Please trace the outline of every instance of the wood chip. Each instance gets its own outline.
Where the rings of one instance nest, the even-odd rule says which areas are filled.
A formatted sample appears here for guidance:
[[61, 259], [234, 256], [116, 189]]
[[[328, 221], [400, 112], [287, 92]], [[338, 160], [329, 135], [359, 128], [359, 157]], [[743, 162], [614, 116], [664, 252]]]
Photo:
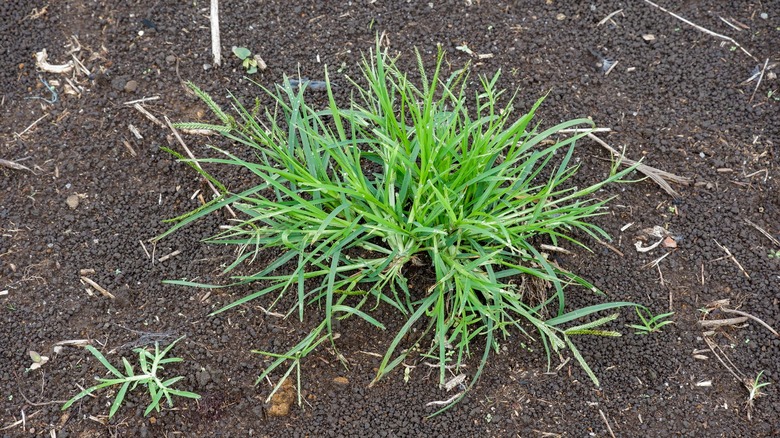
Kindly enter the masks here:
[[733, 318], [714, 320], [702, 320], [698, 322], [701, 327], [706, 328], [713, 328], [732, 325], [731, 326], [747, 322], [749, 318], [745, 317], [737, 317]]

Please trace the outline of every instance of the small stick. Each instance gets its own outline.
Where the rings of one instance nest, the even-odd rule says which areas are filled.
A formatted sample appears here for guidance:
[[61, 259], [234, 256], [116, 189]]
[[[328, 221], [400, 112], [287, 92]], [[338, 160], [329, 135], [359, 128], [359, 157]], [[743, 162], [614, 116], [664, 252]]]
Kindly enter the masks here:
[[163, 262], [181, 253], [181, 251], [180, 250], [176, 250], [166, 255], [159, 258], [158, 261], [159, 262]]
[[151, 258], [151, 256], [144, 244], [142, 240], [139, 240], [139, 242], [141, 245], [147, 257], [147, 258]]
[[43, 411], [39, 410], [29, 415], [29, 416], [25, 415], [23, 411], [22, 412], [22, 419], [10, 424], [0, 428], [0, 432], [1, 431], [7, 430], [26, 423], [26, 419], [31, 418]]
[[146, 97], [139, 99], [126, 102], [123, 103], [126, 105], [133, 105], [139, 103], [143, 103], [149, 101], [157, 100], [160, 99], [160, 96], [153, 96], [151, 97]]
[[757, 322], [762, 325], [775, 335], [775, 336], [780, 337], [780, 333], [776, 331], [769, 325], [762, 320], [748, 313], [733, 309], [729, 309], [724, 307], [720, 307], [720, 310], [727, 313], [731, 313], [743, 316], [744, 317], [749, 318]]
[[45, 114], [35, 121], [24, 130], [20, 133], [16, 134], [17, 137], [21, 137], [32, 128], [36, 125], [43, 119], [49, 115], [49, 113]]
[[570, 128], [566, 129], [562, 129], [557, 132], [564, 133], [579, 133], [588, 132], [593, 133], [610, 132], [613, 130], [610, 128]]
[[446, 400], [442, 401], [433, 401], [426, 404], [426, 406], [446, 405], [450, 403], [463, 394], [463, 392], [459, 392], [450, 398]]
[[611, 428], [611, 427], [606, 416], [601, 409], [599, 409], [599, 413], [605, 424], [609, 433], [612, 438], [615, 438], [615, 435]]
[[[662, 272], [659, 265], [656, 265], [657, 271], [658, 269], [660, 283], [662, 287], [665, 287], [665, 284]], [[671, 288], [670, 291], [670, 310], [672, 306]]]
[[602, 25], [604, 24], [617, 14], [622, 12], [623, 10], [624, 9], [619, 9], [613, 12], [608, 15], [597, 24], [597, 27]]
[[718, 16], [719, 19], [737, 31], [742, 31], [742, 29], [735, 25], [731, 23], [727, 20], [720, 16]]
[[3, 166], [11, 168], [17, 170], [23, 170], [31, 172], [33, 172], [33, 171], [25, 166], [9, 160], [0, 159], [0, 166]]
[[136, 102], [133, 106], [133, 107], [140, 112], [152, 122], [160, 127], [164, 128], [166, 127], [164, 123], [163, 123], [153, 115], [140, 104]]
[[724, 326], [735, 325], [747, 322], [748, 318], [746, 317], [737, 317], [733, 318], [714, 320], [703, 320], [699, 321], [699, 325], [704, 328], [715, 328]]
[[571, 251], [565, 248], [560, 247], [546, 244], [541, 244], [540, 247], [545, 250], [551, 251], [558, 252], [568, 255], [571, 255], [572, 253]]
[[105, 289], [92, 280], [87, 277], [83, 276], [80, 276], [81, 280], [88, 284], [97, 290], [106, 297], [110, 298], [111, 299], [115, 299], [115, 296]]
[[619, 60], [616, 60], [607, 70], [605, 73], [605, 77], [609, 75], [610, 73], [615, 67], [619, 62]]
[[739, 48], [745, 53], [753, 59], [757, 61], [759, 60], [751, 54], [738, 43], [733, 39], [727, 36], [723, 35], [713, 32], [690, 21], [648, 0], [642, 0], [646, 3], [667, 13], [677, 19], [697, 29], [698, 30], [710, 35], [730, 42]]
[[685, 177], [681, 177], [652, 167], [624, 157], [624, 156], [605, 142], [591, 133], [588, 133], [587, 136], [612, 153], [616, 157], [621, 158], [621, 163], [625, 165], [630, 166], [638, 163], [636, 170], [644, 174], [650, 178], [670, 195], [679, 199], [679, 195], [669, 184], [666, 180], [685, 185], [689, 184], [691, 180]]
[[749, 275], [743, 267], [735, 257], [730, 251], [729, 249], [722, 245], [715, 239], [713, 239], [718, 246], [727, 253], [727, 258], [730, 258], [737, 266], [744, 275], [749, 279], [751, 279]]
[[[704, 339], [707, 345], [715, 356], [719, 361], [739, 382], [743, 382], [743, 377], [740, 377], [737, 372], [740, 371], [734, 366], [733, 368], [727, 364], [715, 350], [716, 345], [714, 343], [708, 336], [704, 336]], [[733, 365], [733, 364], [724, 353], [724, 355], [729, 362]], [[741, 372], [738, 373], [741, 374]]]
[[127, 140], [123, 138], [122, 141], [124, 145], [129, 152], [133, 157], [136, 157], [137, 155], [136, 151], [134, 149]]
[[780, 248], [780, 240], [779, 240], [762, 228], [757, 225], [751, 221], [747, 219], [744, 219], [746, 223], [747, 223], [756, 229], [766, 237], [774, 244], [779, 248]]
[[769, 59], [767, 58], [761, 71], [761, 73], [758, 79], [758, 81], [753, 93], [752, 94], [749, 103], [753, 103], [752, 102], [764, 76], [765, 71], [766, 71]]
[[672, 252], [668, 252], [656, 259], [642, 266], [642, 267], [646, 269], [646, 268], [657, 267], [662, 260], [668, 256]]
[[212, 51], [214, 59], [214, 65], [219, 66], [221, 65], [221, 46], [220, 41], [219, 18], [219, 13], [218, 0], [211, 0], [210, 7], [210, 16]]
[[624, 257], [624, 254], [619, 250], [610, 244], [601, 240], [600, 238], [594, 237], [597, 243], [598, 243], [606, 247], [622, 257]]
[[[172, 131], [175, 137], [185, 151], [187, 155], [198, 168], [202, 169], [200, 165], [181, 137], [179, 133], [171, 123], [167, 116], [164, 115], [165, 121], [168, 126]], [[207, 180], [208, 185], [217, 196], [222, 196], [222, 195], [211, 182]], [[229, 206], [225, 204], [225, 207], [234, 218], [237, 216]]]
[[144, 138], [143, 137], [135, 126], [131, 124], [128, 124], [128, 128], [131, 132], [137, 139], [141, 140]]

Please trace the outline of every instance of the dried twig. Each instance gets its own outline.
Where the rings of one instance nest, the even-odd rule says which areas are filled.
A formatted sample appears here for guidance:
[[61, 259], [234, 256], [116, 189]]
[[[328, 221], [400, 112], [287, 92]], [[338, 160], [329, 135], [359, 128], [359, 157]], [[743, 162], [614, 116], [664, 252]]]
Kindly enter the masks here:
[[753, 227], [761, 233], [766, 237], [774, 244], [779, 248], [780, 248], [780, 241], [764, 229], [759, 226], [751, 221], [747, 219], [744, 219], [747, 224]]
[[133, 105], [139, 103], [143, 103], [149, 101], [157, 100], [160, 99], [160, 96], [152, 96], [150, 97], [146, 97], [139, 99], [126, 102], [123, 103], [126, 105]]
[[607, 418], [603, 411], [599, 408], [599, 413], [606, 426], [609, 433], [612, 438], [615, 438], [615, 434], [612, 430]]
[[43, 410], [39, 410], [29, 415], [25, 415], [23, 410], [22, 413], [22, 419], [15, 422], [7, 425], [1, 428], [0, 427], [0, 431], [2, 431], [10, 429], [20, 425], [24, 425], [26, 423], [26, 419], [32, 418], [41, 412]]
[[678, 176], [624, 157], [620, 152], [610, 146], [605, 142], [591, 133], [588, 133], [587, 136], [612, 153], [616, 157], [621, 158], [621, 164], [628, 166], [637, 164], [636, 170], [642, 173], [650, 178], [670, 195], [679, 199], [679, 194], [670, 186], [667, 180], [679, 184], [688, 185], [692, 181], [688, 178]]
[[780, 337], [780, 334], [769, 325], [759, 318], [745, 312], [733, 309], [729, 309], [724, 307], [720, 307], [720, 310], [726, 313], [731, 313], [735, 314], [740, 315], [745, 318], [749, 318], [757, 322], [762, 325], [775, 335], [775, 336]]
[[712, 320], [702, 320], [698, 321], [699, 325], [703, 328], [716, 328], [724, 326], [731, 326], [747, 322], [748, 318], [746, 317], [737, 317], [735, 318], [724, 319]]
[[746, 278], [750, 279], [750, 276], [739, 262], [731, 252], [729, 249], [722, 245], [715, 239], [713, 239], [716, 244], [717, 245], [727, 254], [726, 258], [730, 258], [737, 266], [740, 270], [746, 277]]
[[159, 258], [158, 261], [159, 262], [163, 262], [175, 256], [180, 254], [181, 252], [180, 250], [176, 250], [166, 255]]
[[82, 281], [88, 284], [98, 291], [103, 295], [111, 299], [115, 299], [115, 296], [105, 289], [89, 278], [84, 276], [80, 277]]
[[624, 254], [619, 250], [612, 245], [596, 237], [594, 237], [597, 243], [598, 243], [604, 246], [617, 254], [622, 257], [624, 257]]
[[152, 122], [160, 127], [164, 128], [167, 126], [163, 123], [153, 115], [140, 104], [136, 102], [133, 106], [133, 107], [140, 112], [148, 119]]
[[214, 65], [219, 66], [221, 65], [221, 46], [220, 41], [219, 18], [219, 13], [218, 0], [211, 0], [210, 9], [210, 18], [212, 50], [214, 61]]
[[749, 103], [752, 103], [754, 99], [756, 93], [761, 83], [767, 68], [768, 64], [769, 58], [767, 58], [764, 64], [759, 77], [758, 81], [749, 101]]
[[22, 170], [32, 172], [32, 170], [23, 165], [16, 163], [16, 162], [3, 159], [0, 159], [0, 166], [8, 167], [12, 169], [18, 170]]
[[662, 11], [667, 13], [673, 17], [695, 28], [700, 31], [712, 36], [725, 40], [731, 43], [742, 50], [746, 54], [754, 60], [759, 61], [751, 54], [738, 43], [733, 39], [727, 36], [716, 33], [694, 23], [654, 3], [649, 0], [642, 0], [646, 3]]
[[597, 24], [597, 27], [602, 25], [604, 24], [617, 14], [622, 12], [624, 10], [621, 8], [609, 14], [604, 18]]
[[446, 405], [450, 403], [459, 397], [464, 393], [461, 391], [450, 398], [446, 400], [440, 401], [433, 401], [426, 404], [426, 406]]
[[49, 116], [49, 113], [46, 113], [32, 123], [20, 133], [15, 133], [16, 137], [20, 138], [42, 120], [48, 116]]

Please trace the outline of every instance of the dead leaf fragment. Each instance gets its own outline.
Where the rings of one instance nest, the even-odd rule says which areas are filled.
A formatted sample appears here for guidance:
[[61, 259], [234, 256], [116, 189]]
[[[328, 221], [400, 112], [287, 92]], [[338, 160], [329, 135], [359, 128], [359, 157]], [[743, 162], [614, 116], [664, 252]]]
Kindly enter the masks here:
[[340, 385], [345, 385], [349, 384], [349, 381], [346, 377], [342, 377], [340, 376], [333, 379], [333, 382]]

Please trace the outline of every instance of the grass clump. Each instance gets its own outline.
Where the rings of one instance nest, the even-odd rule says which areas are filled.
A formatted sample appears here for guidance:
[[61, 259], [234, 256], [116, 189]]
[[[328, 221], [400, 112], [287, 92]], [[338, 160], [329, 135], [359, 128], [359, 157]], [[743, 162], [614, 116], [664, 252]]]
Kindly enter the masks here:
[[[223, 149], [220, 158], [199, 158], [198, 163], [217, 163], [247, 169], [256, 175], [260, 184], [239, 193], [228, 193], [174, 225], [165, 235], [228, 204], [241, 213], [241, 218], [209, 242], [236, 246], [240, 254], [225, 272], [254, 259], [259, 252], [272, 247], [283, 252], [277, 260], [251, 274], [235, 277], [235, 284], [256, 283], [265, 286], [221, 309], [217, 313], [267, 295], [295, 294], [295, 305], [287, 312], [303, 319], [306, 307], [316, 303], [324, 308], [324, 317], [312, 332], [286, 353], [261, 352], [276, 359], [263, 372], [260, 379], [290, 360], [285, 377], [296, 369], [300, 379], [300, 360], [321, 342], [333, 342], [332, 320], [355, 316], [382, 330], [386, 327], [371, 314], [380, 305], [390, 306], [406, 316], [406, 322], [386, 350], [375, 381], [388, 374], [414, 350], [402, 341], [420, 323], [415, 345], [440, 365], [440, 380], [444, 382], [446, 366], [463, 364], [476, 342], [480, 343], [481, 362], [470, 383], [475, 383], [499, 338], [515, 330], [530, 338], [540, 337], [549, 361], [552, 353], [568, 348], [596, 385], [598, 381], [570, 338], [575, 334], [620, 335], [598, 327], [616, 318], [614, 314], [572, 327], [566, 324], [632, 303], [611, 302], [568, 311], [564, 289], [576, 284], [600, 295], [594, 285], [548, 260], [537, 245], [565, 241], [584, 246], [568, 234], [575, 229], [593, 237], [608, 238], [604, 231], [586, 220], [601, 213], [607, 200], [593, 197], [603, 185], [620, 180], [630, 169], [612, 173], [604, 180], [583, 188], [567, 184], [580, 168], [572, 163], [575, 142], [587, 133], [556, 137], [565, 128], [594, 126], [589, 119], [570, 120], [541, 131], [531, 121], [543, 98], [526, 113], [516, 117], [512, 103], [499, 107], [498, 74], [482, 78], [471, 108], [467, 104], [467, 69], [443, 78], [441, 51], [434, 72], [425, 72], [418, 52], [420, 83], [415, 85], [378, 45], [362, 66], [366, 86], [350, 80], [353, 96], [346, 109], [337, 105], [326, 70], [328, 107], [319, 110], [306, 103], [304, 87], [292, 87], [288, 81], [272, 90], [262, 89], [275, 100], [275, 111], [250, 109], [233, 99], [237, 119], [222, 110], [201, 90], [194, 88], [223, 123], [215, 127], [231, 140], [251, 148], [255, 157], [251, 162]], [[426, 291], [409, 288], [406, 275], [412, 265], [427, 265], [436, 274]], [[549, 285], [551, 292], [541, 300], [530, 300], [516, 281], [519, 276], [531, 276]], [[186, 281], [170, 281], [174, 284], [215, 287]], [[214, 127], [190, 122], [181, 126], [191, 128]]]

